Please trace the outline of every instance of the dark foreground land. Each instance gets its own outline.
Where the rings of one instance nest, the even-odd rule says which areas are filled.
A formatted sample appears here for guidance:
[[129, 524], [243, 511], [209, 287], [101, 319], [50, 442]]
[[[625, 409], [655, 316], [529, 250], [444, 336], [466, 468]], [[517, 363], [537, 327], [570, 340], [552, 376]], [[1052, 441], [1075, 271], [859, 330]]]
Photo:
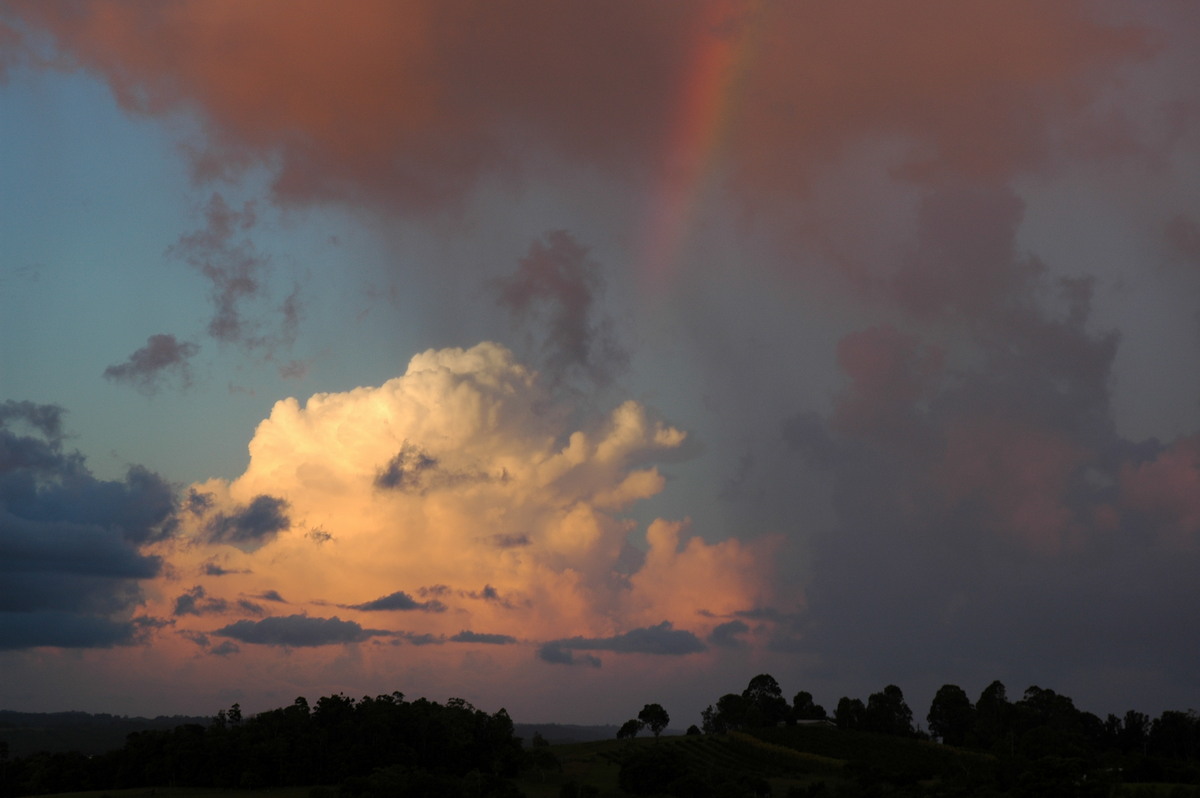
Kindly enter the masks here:
[[523, 741], [504, 709], [490, 715], [457, 698], [442, 704], [395, 694], [358, 700], [336, 694], [243, 718], [237, 705], [203, 721], [132, 732], [121, 748], [91, 756], [77, 751], [11, 756], [0, 737], [0, 796], [85, 794], [92, 798], [196, 798], [242, 796], [257, 798], [491, 798], [599, 798], [603, 796], [672, 796], [682, 798], [913, 796], [1071, 796], [1200, 798], [1200, 720], [1194, 712], [1167, 712], [1153, 721], [1135, 712], [1102, 721], [1053, 691], [1030, 687], [1020, 701], [1010, 702], [997, 681], [973, 705], [959, 688], [947, 684], [926, 715], [934, 736], [915, 727], [899, 688], [891, 685], [865, 702], [844, 697], [831, 718], [803, 691], [788, 705], [773, 677], [758, 675], [743, 693], [722, 696], [685, 735], [658, 736], [670, 721], [663, 707], [652, 703], [608, 739], [587, 741], [584, 727], [536, 729]]

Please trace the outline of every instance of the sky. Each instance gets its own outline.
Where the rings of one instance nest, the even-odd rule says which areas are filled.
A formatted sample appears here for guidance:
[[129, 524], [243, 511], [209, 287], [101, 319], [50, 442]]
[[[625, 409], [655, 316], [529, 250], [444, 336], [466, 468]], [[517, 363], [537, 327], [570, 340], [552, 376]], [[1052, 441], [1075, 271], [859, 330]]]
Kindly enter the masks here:
[[325, 694], [457, 697], [526, 722], [617, 723], [657, 701], [680, 727], [761, 672], [827, 706], [898, 684], [921, 722], [939, 685], [1053, 689], [1098, 714], [1193, 708], [1200, 683], [1200, 49], [1200, 7], [1180, 2], [745, 2], [472, 3], [453, 0], [80, 2], [11, 0], [0, 7], [0, 630], [0, 706], [15, 710], [208, 715], [237, 701], [250, 713]]

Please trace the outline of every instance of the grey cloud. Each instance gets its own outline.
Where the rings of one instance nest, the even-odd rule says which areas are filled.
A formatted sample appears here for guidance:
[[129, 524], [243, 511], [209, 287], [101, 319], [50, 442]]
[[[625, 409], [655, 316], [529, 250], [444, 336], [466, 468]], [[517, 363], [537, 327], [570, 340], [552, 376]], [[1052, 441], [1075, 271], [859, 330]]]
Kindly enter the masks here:
[[392, 636], [392, 632], [375, 629], [365, 629], [355, 622], [342, 620], [336, 616], [329, 618], [310, 617], [303, 614], [265, 618], [259, 621], [241, 620], [216, 630], [212, 634], [252, 644], [298, 648], [361, 642], [380, 636]]
[[405, 442], [401, 449], [377, 474], [374, 485], [383, 489], [405, 491], [417, 491], [423, 489], [424, 474], [437, 468], [438, 461], [414, 445]]
[[224, 641], [219, 644], [209, 649], [209, 653], [218, 656], [226, 656], [240, 652], [240, 647], [235, 643], [231, 641]]
[[0, 427], [6, 426], [13, 420], [21, 421], [31, 426], [49, 440], [56, 441], [61, 440], [63, 408], [55, 405], [43, 405], [24, 400], [7, 400], [0, 403]]
[[565, 650], [598, 650], [625, 653], [637, 653], [667, 655], [683, 655], [705, 651], [706, 645], [690, 631], [673, 629], [671, 622], [665, 621], [653, 626], [634, 629], [619, 635], [605, 638], [593, 638], [575, 637], [552, 641], [547, 644], [555, 648]]
[[[501, 595], [497, 589], [488, 584], [478, 591], [460, 591], [460, 595], [472, 599], [485, 601], [509, 609], [514, 609], [517, 605], [511, 598]], [[528, 599], [524, 602], [528, 605]]]
[[246, 613], [253, 615], [261, 615], [265, 614], [264, 608], [260, 605], [245, 599], [239, 599], [237, 602], [237, 606]]
[[1195, 264], [1200, 264], [1200, 226], [1193, 220], [1183, 215], [1176, 215], [1167, 222], [1164, 228], [1164, 235], [1169, 246], [1177, 253], [1187, 260]]
[[423, 494], [427, 491], [447, 488], [471, 482], [484, 482], [490, 479], [486, 474], [448, 468], [429, 453], [405, 440], [400, 450], [386, 465], [377, 471], [374, 483], [377, 488], [408, 493]]
[[[1120, 488], [1123, 472], [1162, 448], [1123, 439], [1114, 420], [1112, 393], [1118, 336], [1097, 328], [1091, 312], [1094, 284], [1089, 278], [1054, 279], [1013, 248], [1016, 219], [1004, 202], [974, 198], [953, 214], [943, 202], [929, 220], [927, 248], [935, 262], [906, 277], [936, 293], [925, 299], [906, 294], [901, 301], [917, 316], [975, 312], [957, 331], [957, 344], [971, 355], [930, 376], [919, 391], [890, 396], [907, 425], [904, 437], [892, 427], [849, 423], [840, 403], [828, 417], [805, 411], [792, 416], [780, 428], [783, 443], [829, 477], [835, 521], [812, 535], [805, 561], [806, 608], [800, 622], [772, 632], [771, 650], [819, 657], [834, 678], [882, 683], [890, 678], [932, 695], [938, 679], [985, 685], [991, 680], [1092, 685], [1087, 701], [1111, 701], [1112, 673], [1132, 669], [1162, 683], [1178, 680], [1196, 654], [1195, 644], [1176, 633], [1200, 622], [1200, 585], [1182, 574], [1200, 567], [1200, 551], [1163, 546], [1158, 531], [1167, 521], [1125, 509]], [[913, 334], [904, 346], [874, 349], [865, 369], [903, 369], [926, 344]], [[1001, 269], [979, 293], [966, 283], [977, 267]], [[967, 239], [942, 229], [955, 217], [979, 237], [978, 253]], [[1121, 686], [1124, 701], [1153, 701], [1149, 687]], [[958, 259], [972, 264], [941, 286], [934, 279]]]
[[443, 612], [447, 609], [443, 603], [434, 599], [423, 602], [417, 601], [404, 591], [397, 591], [391, 594], [360, 604], [346, 605], [339, 605], [345, 608], [363, 611], [410, 611]]
[[215, 562], [211, 561], [205, 563], [202, 570], [205, 576], [221, 576], [240, 573], [248, 573], [245, 570], [227, 569]]
[[288, 502], [264, 494], [256, 497], [246, 506], [231, 513], [220, 513], [207, 521], [204, 528], [207, 540], [213, 543], [226, 543], [247, 550], [257, 549], [274, 538], [277, 534], [290, 526], [290, 520], [287, 514]]
[[600, 385], [606, 384], [628, 367], [629, 354], [617, 341], [611, 321], [605, 317], [597, 318], [598, 299], [602, 288], [599, 266], [588, 257], [588, 251], [568, 233], [560, 230], [548, 233], [543, 241], [534, 241], [513, 276], [497, 281], [498, 301], [518, 321], [544, 325], [545, 331], [541, 346], [544, 371], [559, 383], [578, 373]]
[[493, 644], [500, 645], [517, 643], [516, 638], [508, 635], [489, 633], [479, 633], [467, 630], [463, 630], [449, 638], [450, 642]]
[[270, 589], [254, 595], [251, 597], [278, 603], [289, 603], [276, 590]]
[[41, 647], [76, 648], [107, 648], [116, 645], [128, 645], [137, 641], [139, 627], [131, 621], [115, 621], [107, 618], [71, 612], [43, 611], [30, 612], [0, 612], [0, 651]]
[[708, 642], [718, 647], [734, 649], [746, 648], [748, 644], [739, 637], [750, 631], [750, 627], [741, 620], [733, 620], [717, 625], [708, 637]]
[[524, 534], [505, 534], [501, 533], [490, 536], [488, 539], [495, 547], [503, 549], [524, 547], [531, 545], [531, 541], [528, 535]]
[[188, 615], [220, 614], [228, 611], [229, 607], [228, 603], [223, 599], [208, 597], [204, 587], [197, 585], [177, 597], [174, 606], [173, 615], [177, 616]]
[[184, 260], [199, 271], [210, 283], [214, 314], [208, 325], [208, 333], [218, 341], [237, 343], [252, 338], [252, 325], [242, 317], [242, 307], [246, 301], [256, 298], [262, 292], [267, 261], [257, 254], [249, 241], [236, 239], [238, 234], [248, 232], [257, 221], [254, 204], [247, 202], [240, 212], [231, 208], [220, 194], [213, 193], [205, 210], [206, 227], [193, 233], [183, 235], [167, 252]]
[[199, 352], [199, 347], [191, 342], [179, 342], [174, 335], [157, 334], [149, 337], [145, 346], [133, 352], [126, 362], [109, 366], [104, 371], [103, 376], [112, 381], [131, 385], [143, 394], [150, 395], [157, 393], [172, 374], [177, 377], [181, 388], [191, 387], [191, 374], [188, 360]]
[[123, 481], [98, 480], [91, 475], [81, 455], [63, 451], [62, 408], [25, 402], [0, 402], [0, 576], [0, 612], [6, 613], [0, 648], [18, 648], [34, 645], [91, 646], [134, 641], [141, 628], [127, 620], [131, 611], [143, 602], [139, 581], [157, 576], [163, 561], [140, 552], [139, 546], [162, 539], [170, 533], [176, 500], [171, 489], [160, 477], [139, 466], [130, 467]]
[[550, 642], [539, 647], [537, 654], [539, 659], [552, 664], [577, 665], [598, 668], [602, 666], [601, 660], [593, 655], [587, 654], [576, 655], [572, 651], [566, 650], [556, 643]]

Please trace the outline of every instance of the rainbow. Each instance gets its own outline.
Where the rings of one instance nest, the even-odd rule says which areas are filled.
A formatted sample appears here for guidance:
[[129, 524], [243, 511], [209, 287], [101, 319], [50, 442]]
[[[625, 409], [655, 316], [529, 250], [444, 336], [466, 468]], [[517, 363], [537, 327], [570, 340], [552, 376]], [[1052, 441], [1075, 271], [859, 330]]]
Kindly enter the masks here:
[[684, 81], [672, 114], [657, 185], [651, 190], [646, 224], [636, 258], [647, 288], [654, 292], [663, 290], [678, 269], [680, 257], [698, 207], [709, 190], [732, 114], [737, 79], [746, 66], [759, 15], [742, 4], [718, 1], [707, 4], [697, 25], [684, 74]]

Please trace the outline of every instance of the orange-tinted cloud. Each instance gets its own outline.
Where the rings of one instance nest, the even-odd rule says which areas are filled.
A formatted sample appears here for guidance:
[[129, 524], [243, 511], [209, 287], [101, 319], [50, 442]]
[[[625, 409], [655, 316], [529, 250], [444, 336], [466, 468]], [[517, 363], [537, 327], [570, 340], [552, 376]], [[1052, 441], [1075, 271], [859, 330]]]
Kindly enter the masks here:
[[794, 192], [805, 187], [812, 170], [862, 141], [904, 141], [909, 174], [994, 178], [1040, 163], [1061, 128], [1088, 104], [1103, 68], [1146, 53], [1145, 37], [1137, 30], [1108, 27], [1092, 18], [1083, 2], [958, 3], [760, 4], [714, 0], [710, 9], [624, 0], [600, 6], [530, 2], [491, 4], [365, 0], [352, 8], [319, 1], [242, 3], [235, 0], [193, 0], [173, 3], [19, 4], [23, 18], [52, 32], [69, 54], [107, 78], [124, 107], [151, 114], [195, 109], [206, 123], [207, 136], [194, 155], [201, 176], [228, 174], [254, 162], [276, 165], [275, 195], [282, 201], [384, 202], [419, 211], [456, 204], [482, 175], [512, 173], [541, 150], [583, 163], [643, 170], [667, 164], [682, 93], [694, 82], [687, 71], [698, 40], [737, 37], [747, 51], [724, 80], [707, 81], [714, 89], [729, 92], [725, 142], [746, 197]]
[[[500, 345], [485, 343], [467, 350], [430, 351], [413, 358], [406, 373], [378, 387], [279, 402], [255, 432], [247, 472], [233, 481], [214, 480], [193, 486], [177, 539], [161, 545], [172, 572], [150, 588], [149, 614], [174, 615], [171, 632], [215, 652], [217, 637], [239, 646], [309, 647], [343, 642], [438, 643], [450, 645], [613, 639], [674, 623], [673, 640], [684, 635], [697, 641], [710, 632], [712, 613], [727, 614], [763, 604], [770, 589], [769, 552], [762, 544], [681, 539], [682, 525], [656, 520], [645, 533], [649, 548], [640, 567], [627, 539], [640, 532], [624, 511], [663, 489], [664, 478], [649, 462], [681, 447], [685, 434], [654, 419], [643, 406], [627, 401], [583, 429], [570, 429], [543, 382]], [[288, 607], [249, 600], [287, 595]], [[640, 648], [613, 644], [608, 651], [636, 654]]]

